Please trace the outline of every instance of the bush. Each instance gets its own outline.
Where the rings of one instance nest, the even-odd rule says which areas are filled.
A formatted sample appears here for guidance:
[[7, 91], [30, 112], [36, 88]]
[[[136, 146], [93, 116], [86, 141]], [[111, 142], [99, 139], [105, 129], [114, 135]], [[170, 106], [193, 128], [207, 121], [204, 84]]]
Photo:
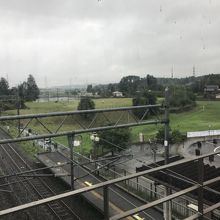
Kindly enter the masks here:
[[105, 149], [112, 152], [116, 150], [117, 148], [117, 151], [120, 151], [127, 148], [130, 140], [130, 132], [129, 128], [118, 128], [116, 129], [106, 130], [98, 132], [97, 134], [100, 139], [98, 142], [94, 142], [94, 148], [101, 147], [99, 148]]
[[178, 107], [180, 108], [186, 106], [193, 105], [194, 107], [195, 103], [195, 96], [192, 92], [191, 90], [184, 88], [186, 87], [183, 87], [179, 88], [173, 88], [172, 90], [172, 94], [170, 100], [170, 106], [173, 107]]
[[[169, 135], [168, 142], [171, 144], [179, 143], [183, 142], [186, 138], [186, 135], [182, 134], [179, 130], [176, 130], [176, 129], [172, 131], [170, 127], [169, 128]], [[164, 142], [164, 136], [165, 130], [164, 132], [164, 127], [161, 127], [158, 131], [156, 135], [157, 142], [163, 144]]]

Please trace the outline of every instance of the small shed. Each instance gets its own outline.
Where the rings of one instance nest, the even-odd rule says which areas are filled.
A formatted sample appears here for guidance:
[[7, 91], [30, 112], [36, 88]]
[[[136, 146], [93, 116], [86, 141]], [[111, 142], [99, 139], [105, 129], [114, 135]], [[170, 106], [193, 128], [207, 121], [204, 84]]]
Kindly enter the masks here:
[[113, 95], [113, 97], [123, 97], [123, 93], [119, 91], [116, 91], [112, 93]]

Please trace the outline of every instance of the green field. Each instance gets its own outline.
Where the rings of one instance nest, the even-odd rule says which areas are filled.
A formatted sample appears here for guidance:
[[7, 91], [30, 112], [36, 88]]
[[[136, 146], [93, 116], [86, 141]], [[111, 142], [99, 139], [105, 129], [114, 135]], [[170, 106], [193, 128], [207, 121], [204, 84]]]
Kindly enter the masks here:
[[[76, 110], [79, 102], [77, 99], [76, 101], [72, 101], [68, 102], [69, 101], [51, 102], [30, 102], [26, 103], [26, 106], [30, 109], [27, 109], [21, 110], [21, 114], [25, 114], [42, 113], [52, 112], [67, 111], [71, 111]], [[132, 99], [130, 98], [110, 98], [106, 99], [94, 99], [95, 104], [96, 108], [105, 108], [124, 107], [131, 106], [132, 104]], [[11, 111], [11, 113], [15, 114], [15, 111]]]
[[[213, 129], [220, 129], [220, 124], [218, 120], [220, 113], [220, 102], [216, 101], [199, 101], [196, 106], [193, 110], [181, 113], [175, 114], [174, 113], [170, 114], [170, 124], [172, 129], [177, 129], [184, 133], [188, 131], [197, 131]], [[59, 103], [51, 102], [40, 103], [34, 102], [30, 103], [26, 103], [28, 109], [21, 110], [21, 114], [25, 114], [42, 113], [48, 112], [69, 111], [76, 110], [78, 105], [78, 101], [74, 101], [70, 102], [57, 102]], [[104, 108], [119, 107], [132, 106], [132, 99], [128, 98], [112, 98], [110, 99], [95, 99], [96, 108]], [[143, 126], [135, 127], [131, 128], [132, 134], [132, 142], [138, 142], [138, 135], [141, 131], [145, 136], [145, 140], [154, 136], [161, 125], [153, 125], [149, 126]], [[87, 154], [90, 150], [92, 145], [88, 135], [83, 135], [83, 143], [79, 150]], [[50, 118], [45, 120], [47, 123], [50, 129], [54, 129], [58, 124], [57, 118]], [[70, 130], [74, 130], [74, 127], [70, 120], [64, 124], [63, 131]], [[45, 132], [39, 125], [35, 124], [35, 131], [40, 133]], [[61, 137], [56, 139], [64, 144], [68, 144], [67, 143], [66, 137]], [[15, 114], [17, 111], [8, 111], [7, 114]]]
[[220, 102], [218, 101], [199, 101], [198, 103], [197, 101], [197, 106], [192, 110], [187, 112], [176, 114], [172, 114], [170, 115], [171, 127], [174, 128], [178, 129], [182, 132], [193, 131], [199, 131], [213, 129], [220, 129], [220, 120], [219, 122], [220, 114]]

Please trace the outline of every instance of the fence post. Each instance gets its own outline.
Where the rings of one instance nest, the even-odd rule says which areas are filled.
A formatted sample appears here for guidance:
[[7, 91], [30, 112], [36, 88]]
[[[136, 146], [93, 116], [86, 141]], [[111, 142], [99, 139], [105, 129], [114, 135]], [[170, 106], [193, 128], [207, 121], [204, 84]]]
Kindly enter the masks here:
[[70, 173], [71, 177], [71, 190], [75, 189], [74, 188], [74, 173], [73, 158], [73, 148], [74, 134], [70, 134], [72, 135], [68, 135], [68, 143], [70, 150], [70, 161], [71, 159], [70, 164], [70, 169], [71, 175]]
[[198, 212], [202, 215], [197, 219], [202, 220], [203, 220], [203, 189], [204, 173], [204, 167], [203, 158], [199, 158], [201, 159], [198, 159], [198, 183], [201, 185], [198, 190]]
[[109, 220], [109, 195], [108, 186], [104, 186], [103, 190], [104, 200], [104, 220]]

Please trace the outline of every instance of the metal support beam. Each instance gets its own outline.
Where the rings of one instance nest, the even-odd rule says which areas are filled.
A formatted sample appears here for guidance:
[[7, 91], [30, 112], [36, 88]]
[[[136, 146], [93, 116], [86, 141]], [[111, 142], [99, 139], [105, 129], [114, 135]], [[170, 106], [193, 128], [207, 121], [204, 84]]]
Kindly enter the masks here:
[[108, 186], [104, 186], [103, 189], [104, 203], [104, 220], [109, 220], [109, 193]]
[[[70, 135], [75, 134], [81, 134], [85, 133], [101, 131], [105, 130], [109, 130], [117, 128], [122, 128], [139, 126], [144, 125], [158, 124], [162, 124], [165, 122], [162, 120], [159, 121], [155, 120], [149, 121], [151, 120], [147, 121], [135, 123], [121, 124], [116, 126], [114, 125], [105, 126], [87, 129], [87, 128], [79, 130], [75, 130], [62, 132], [56, 133], [39, 135], [35, 135], [24, 137], [17, 138], [11, 139], [6, 139], [0, 140], [0, 144], [13, 143], [25, 141], [35, 140], [40, 139], [57, 137]], [[1, 116], [0, 118], [1, 120]]]
[[[23, 210], [41, 205], [68, 197], [81, 194], [87, 192], [103, 187], [118, 183], [124, 181], [151, 173], [166, 169], [177, 165], [196, 160], [198, 159], [193, 158], [195, 159], [185, 159], [175, 162], [159, 167], [133, 174], [125, 176], [115, 179], [104, 182], [98, 183], [98, 184], [83, 188], [72, 191], [47, 198], [26, 204], [0, 211], [0, 217], [9, 214]], [[190, 192], [199, 188], [200, 186], [201, 185], [197, 184], [193, 186], [158, 200], [145, 205], [123, 213], [119, 216], [123, 215], [127, 216], [135, 214], [142, 211], [146, 209], [168, 201]], [[214, 183], [220, 181], [220, 177], [218, 177], [204, 182], [203, 186], [206, 186]], [[205, 154], [207, 155], [200, 156], [197, 158], [204, 158], [209, 156], [209, 154]], [[117, 219], [115, 216], [114, 218], [110, 220]], [[216, 155], [220, 152], [215, 152]]]
[[[207, 213], [211, 212], [216, 209], [220, 207], [220, 202], [216, 203], [216, 204], [209, 207], [203, 210], [203, 215], [205, 214], [209, 214]], [[189, 217], [184, 219], [185, 220], [194, 220], [198, 219], [201, 215], [201, 213], [197, 213]]]
[[62, 112], [41, 113], [39, 114], [20, 115], [10, 116], [4, 116], [0, 117], [0, 121], [12, 120], [23, 119], [38, 118], [42, 118], [58, 116], [74, 115], [78, 115], [87, 113], [102, 113], [107, 112], [122, 111], [126, 111], [138, 109], [154, 108], [158, 108], [162, 106], [159, 104], [155, 105], [149, 105], [141, 106], [125, 107], [115, 108], [101, 109], [83, 110], [78, 111]]
[[70, 168], [71, 184], [71, 190], [74, 190], [74, 172], [73, 157], [73, 150], [74, 144], [73, 146], [74, 138], [74, 134], [70, 135], [68, 135], [68, 143], [70, 150]]
[[[143, 112], [147, 112], [155, 107], [156, 109], [161, 107], [161, 105], [147, 105], [143, 106], [122, 107], [118, 108], [98, 109], [88, 110], [84, 110], [68, 112], [57, 112], [37, 114], [24, 115], [8, 116], [4, 116], [0, 117], [0, 121], [6, 121], [17, 120], [17, 121], [29, 119], [29, 126], [32, 118], [34, 119], [45, 129], [47, 133], [43, 135], [39, 134], [32, 135], [29, 137], [22, 137], [13, 139], [1, 140], [0, 141], [1, 144], [5, 143], [9, 143], [25, 141], [40, 139], [57, 137], [60, 136], [65, 136], [73, 133], [77, 134], [76, 132], [80, 133], [84, 133], [102, 130], [120, 128], [136, 126], [155, 124], [163, 124], [164, 122], [163, 120], [147, 119], [143, 120], [129, 121], [122, 120], [124, 113], [128, 112], [129, 114], [135, 110], [142, 110]], [[50, 130], [40, 119], [52, 117], [67, 117], [69, 116], [75, 116], [75, 122], [82, 128], [75, 130], [69, 131], [65, 131], [61, 132], [60, 130], [64, 123], [65, 119], [54, 129]], [[113, 123], [109, 126], [109, 120], [104, 120], [100, 127], [96, 127], [96, 118], [98, 118], [98, 115], [108, 117], [104, 114], [109, 112], [109, 118], [112, 112], [119, 112], [122, 114], [118, 118], [114, 118]], [[84, 126], [81, 122], [77, 120], [77, 116], [83, 115], [84, 114], [89, 114], [96, 115], [90, 123]], [[20, 128], [18, 128], [19, 133], [20, 135]], [[17, 112], [19, 115], [19, 107]]]
[[198, 182], [200, 185], [199, 189], [198, 190], [198, 212], [201, 213], [201, 216], [197, 219], [202, 220], [203, 220], [203, 193], [204, 189], [203, 189], [204, 173], [204, 167], [203, 158], [200, 158], [198, 161]]
[[[184, 195], [193, 191], [200, 188], [200, 186], [201, 185], [197, 184], [193, 186], [180, 191], [168, 196], [162, 198], [147, 204], [133, 209], [119, 214], [114, 216], [109, 219], [112, 220], [118, 220], [123, 219], [125, 218], [141, 212], [147, 209], [151, 208], [155, 206], [166, 202], [176, 198], [180, 196]], [[211, 184], [215, 182], [220, 181], [220, 177], [218, 177], [211, 180], [204, 182], [204, 186]]]
[[53, 168], [60, 167], [64, 166], [70, 163], [71, 162], [65, 162], [57, 165], [49, 166], [41, 168], [34, 169], [21, 172], [19, 172], [11, 174], [4, 175], [0, 175], [0, 179], [4, 178], [8, 178], [12, 177], [26, 174], [31, 173], [37, 172], [40, 171], [49, 169]]

